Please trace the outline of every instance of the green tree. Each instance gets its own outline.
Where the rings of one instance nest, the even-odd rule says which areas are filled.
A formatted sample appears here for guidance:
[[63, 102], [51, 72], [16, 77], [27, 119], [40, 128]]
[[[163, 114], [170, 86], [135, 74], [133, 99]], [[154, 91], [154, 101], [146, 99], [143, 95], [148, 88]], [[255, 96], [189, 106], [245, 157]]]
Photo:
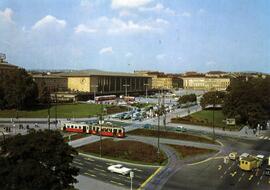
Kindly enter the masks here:
[[200, 104], [203, 109], [204, 109], [208, 106], [222, 105], [223, 104], [226, 93], [221, 91], [210, 91], [206, 93], [205, 93], [201, 99]]
[[225, 99], [224, 104], [223, 110], [224, 114], [228, 117], [232, 117], [236, 118], [238, 122], [246, 124], [247, 122], [250, 126], [255, 127], [260, 124], [265, 126], [266, 122], [270, 119], [270, 78], [269, 76], [265, 78], [247, 78], [243, 77], [232, 80], [230, 85], [228, 88], [228, 93]]
[[180, 104], [184, 104], [192, 102], [196, 102], [197, 101], [197, 97], [196, 94], [187, 94], [189, 95], [184, 95], [179, 98], [178, 103]]
[[70, 189], [76, 181], [74, 177], [78, 175], [78, 169], [71, 165], [74, 155], [78, 152], [63, 141], [63, 136], [57, 131], [44, 130], [46, 131], [32, 131], [26, 135], [19, 135], [7, 139], [0, 155], [0, 187], [4, 190], [37, 190]]
[[0, 108], [2, 109], [9, 108], [7, 109], [13, 108], [24, 109], [29, 108], [36, 104], [36, 100], [38, 95], [37, 85], [34, 82], [31, 76], [23, 69], [20, 69], [16, 70], [12, 71], [14, 72], [7, 73], [2, 76], [3, 80], [0, 81], [0, 87], [2, 92], [0, 95], [2, 100], [0, 104]]

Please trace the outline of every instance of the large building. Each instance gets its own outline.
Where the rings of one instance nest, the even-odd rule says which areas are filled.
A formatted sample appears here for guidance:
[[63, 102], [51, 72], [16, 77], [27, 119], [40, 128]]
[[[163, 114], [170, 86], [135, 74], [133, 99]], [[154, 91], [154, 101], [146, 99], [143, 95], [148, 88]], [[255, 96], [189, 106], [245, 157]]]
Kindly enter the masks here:
[[19, 69], [19, 67], [8, 63], [9, 62], [5, 61], [6, 58], [5, 54], [0, 53], [0, 78], [4, 75], [2, 74], [7, 74], [15, 70]]
[[230, 83], [230, 78], [226, 78], [218, 77], [220, 78], [208, 77], [182, 77], [183, 81], [183, 86], [185, 89], [200, 90], [211, 91], [213, 90], [222, 91], [226, 90]]
[[151, 89], [152, 83], [151, 77], [147, 76], [138, 75], [130, 73], [110, 72], [101, 71], [97, 70], [87, 70], [85, 71], [78, 71], [67, 73], [63, 73], [62, 76], [67, 77], [67, 86], [70, 91], [91, 93], [95, 92], [99, 94], [113, 94], [137, 92], [141, 92], [146, 90], [146, 88]]
[[181, 78], [175, 75], [170, 74], [166, 74], [162, 72], [144, 71], [134, 71], [135, 74], [140, 74], [146, 76], [148, 76], [152, 78], [152, 88], [155, 89], [164, 89], [168, 90], [172, 89], [181, 88], [183, 83]]
[[47, 88], [48, 92], [52, 93], [62, 91], [60, 92], [67, 91], [68, 89], [68, 81], [66, 77], [63, 77], [57, 74], [52, 74], [49, 73], [45, 74], [36, 74], [32, 75], [33, 79], [36, 83], [39, 91], [39, 94], [40, 96], [42, 92], [45, 87]]

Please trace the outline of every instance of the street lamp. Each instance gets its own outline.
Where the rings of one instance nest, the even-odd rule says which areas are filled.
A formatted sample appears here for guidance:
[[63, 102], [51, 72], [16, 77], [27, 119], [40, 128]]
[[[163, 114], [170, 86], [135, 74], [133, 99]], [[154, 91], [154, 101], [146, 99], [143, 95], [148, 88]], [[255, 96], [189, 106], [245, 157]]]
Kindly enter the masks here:
[[144, 85], [146, 88], [146, 100], [148, 97], [148, 88], [149, 84], [147, 83], [144, 84]]
[[98, 87], [98, 85], [92, 85], [90, 86], [94, 88], [94, 99], [95, 101], [96, 94], [96, 90]]
[[158, 163], [160, 159], [160, 110], [161, 112], [160, 107], [160, 92], [159, 90], [158, 101], [158, 151], [157, 149]]
[[215, 127], [214, 123], [215, 119], [215, 108], [216, 102], [218, 98], [218, 95], [216, 95], [213, 102], [213, 106], [212, 117], [212, 121], [213, 135], [213, 140], [215, 140]]
[[125, 87], [125, 96], [127, 96], [127, 87], [131, 86], [127, 84], [122, 85]]
[[133, 188], [133, 187], [132, 184], [133, 186], [132, 182], [134, 181], [132, 181], [134, 177], [134, 173], [135, 172], [131, 171], [130, 172], [131, 185], [130, 189], [132, 190]]

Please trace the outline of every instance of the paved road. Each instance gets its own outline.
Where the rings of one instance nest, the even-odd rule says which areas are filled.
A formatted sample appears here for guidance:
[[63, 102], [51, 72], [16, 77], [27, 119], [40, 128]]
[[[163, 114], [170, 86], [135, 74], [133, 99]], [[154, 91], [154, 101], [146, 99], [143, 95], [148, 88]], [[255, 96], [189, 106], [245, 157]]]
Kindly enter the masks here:
[[[109, 160], [105, 160], [97, 159], [93, 157], [90, 157], [82, 155], [78, 155], [74, 160], [74, 165], [80, 169], [80, 175], [98, 180], [123, 188], [129, 188], [130, 186], [130, 179], [129, 175], [124, 176], [124, 175], [109, 172], [107, 169], [108, 166], [116, 164], [121, 163], [121, 162]], [[154, 172], [159, 168], [157, 167], [147, 167], [136, 165], [131, 164], [123, 163], [124, 166], [130, 168], [134, 171], [135, 176], [133, 179], [133, 188], [135, 189], [139, 188], [146, 179]]]
[[198, 190], [196, 189], [205, 190], [226, 190], [230, 189], [241, 190], [254, 190], [258, 189], [262, 190], [266, 190], [270, 189], [270, 180], [269, 176], [263, 175], [263, 169], [258, 170], [258, 172], [245, 172], [239, 169], [237, 162], [231, 161], [227, 164], [223, 164], [223, 159], [213, 159], [213, 160], [196, 165], [187, 165], [183, 167], [171, 177], [169, 181], [163, 186], [163, 190], [177, 190], [181, 189], [186, 190]]

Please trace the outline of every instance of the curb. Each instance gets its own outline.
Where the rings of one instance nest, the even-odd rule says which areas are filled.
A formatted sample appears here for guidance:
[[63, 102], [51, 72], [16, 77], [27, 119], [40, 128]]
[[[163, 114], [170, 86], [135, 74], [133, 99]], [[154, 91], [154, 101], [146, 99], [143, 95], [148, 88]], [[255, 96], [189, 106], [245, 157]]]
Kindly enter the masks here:
[[78, 154], [83, 156], [90, 157], [95, 159], [107, 161], [111, 162], [120, 163], [118, 162], [131, 165], [136, 166], [147, 167], [156, 168], [160, 168], [160, 166], [151, 165], [137, 164], [129, 162], [122, 161], [111, 159], [106, 158], [102, 158], [92, 155], [79, 152]]

